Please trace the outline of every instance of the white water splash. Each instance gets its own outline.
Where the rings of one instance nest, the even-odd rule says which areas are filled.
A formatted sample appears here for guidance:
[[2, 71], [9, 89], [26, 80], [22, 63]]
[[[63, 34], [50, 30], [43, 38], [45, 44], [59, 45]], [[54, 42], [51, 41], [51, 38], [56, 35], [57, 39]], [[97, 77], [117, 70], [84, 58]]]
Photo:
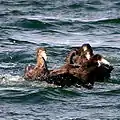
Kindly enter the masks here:
[[5, 75], [0, 75], [0, 85], [3, 86], [16, 86], [21, 87], [19, 86], [30, 87], [37, 87], [41, 88], [54, 87], [52, 88], [60, 87], [52, 84], [49, 84], [44, 81], [29, 81], [25, 80], [23, 76], [19, 76], [19, 75], [14, 76], [9, 74], [3, 74]]
[[23, 80], [24, 82], [24, 78], [20, 76], [16, 75], [17, 76], [13, 76], [9, 74], [4, 74], [6, 75], [0, 75], [0, 84], [9, 85], [13, 85], [21, 83]]

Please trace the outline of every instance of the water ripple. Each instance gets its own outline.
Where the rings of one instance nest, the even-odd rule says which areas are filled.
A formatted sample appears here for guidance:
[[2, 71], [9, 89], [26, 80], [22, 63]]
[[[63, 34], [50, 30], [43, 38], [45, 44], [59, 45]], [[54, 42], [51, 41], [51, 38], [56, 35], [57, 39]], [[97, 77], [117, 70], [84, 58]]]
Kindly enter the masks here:
[[39, 29], [44, 29], [48, 27], [52, 26], [52, 24], [41, 21], [37, 20], [27, 19], [21, 19], [21, 20], [16, 22], [15, 24], [18, 26], [26, 28], [33, 28], [36, 29], [34, 28]]
[[[35, 119], [50, 120], [93, 120], [100, 119], [98, 120], [114, 119], [118, 120], [120, 117], [120, 48], [120, 34], [120, 12], [120, 1], [118, 0], [90, 0], [29, 0], [8, 0], [10, 1], [1, 0], [0, 3], [0, 72], [0, 119], [13, 120], [31, 120]], [[26, 81], [23, 77], [24, 73], [24, 69], [27, 64], [35, 64], [36, 61], [35, 50], [38, 47], [45, 47], [47, 50], [48, 59], [47, 63], [49, 68], [53, 69], [63, 65], [66, 55], [73, 49], [80, 46], [84, 43], [90, 43], [94, 51], [102, 55], [114, 66], [114, 70], [112, 71], [110, 79], [100, 83], [101, 82], [95, 83], [93, 90], [88, 90], [84, 88], [77, 88], [73, 86], [68, 88], [60, 88], [60, 87], [48, 84], [46, 82], [34, 81]]]

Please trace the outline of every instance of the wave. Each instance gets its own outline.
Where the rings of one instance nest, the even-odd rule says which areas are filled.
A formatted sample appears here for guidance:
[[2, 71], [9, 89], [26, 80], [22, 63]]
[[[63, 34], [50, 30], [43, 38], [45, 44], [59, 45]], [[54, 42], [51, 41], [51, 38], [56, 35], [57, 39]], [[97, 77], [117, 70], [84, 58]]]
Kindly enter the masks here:
[[[5, 101], [18, 102], [24, 102], [41, 103], [48, 103], [50, 101], [56, 102], [59, 101], [67, 102], [71, 100], [73, 100], [73, 98], [77, 99], [79, 97], [87, 96], [91, 95], [95, 96], [93, 95], [112, 96], [119, 96], [120, 92], [120, 88], [119, 90], [120, 85], [114, 85], [116, 84], [109, 85], [101, 84], [104, 86], [102, 86], [98, 84], [98, 86], [94, 88], [94, 89], [90, 91], [82, 88], [81, 89], [73, 88], [61, 88], [57, 87], [55, 88], [52, 86], [51, 88], [48, 84], [47, 87], [41, 87], [39, 88], [34, 86], [34, 87], [31, 86], [27, 87], [23, 87], [21, 86], [17, 87], [13, 86], [9, 87], [9, 86], [6, 88], [2, 86], [0, 89], [0, 99]], [[116, 86], [118, 87], [115, 87]]]
[[97, 82], [92, 90], [88, 90], [84, 88], [74, 88], [76, 87], [63, 88], [53, 85], [47, 84], [46, 82], [34, 81], [28, 81], [24, 80], [24, 78], [20, 76], [5, 75], [1, 75], [0, 78], [0, 99], [6, 101], [6, 100], [9, 101], [9, 100], [13, 102], [13, 101], [18, 102], [34, 102], [32, 103], [41, 102], [48, 102], [52, 100], [53, 101], [66, 101], [70, 100], [74, 98], [80, 97], [91, 94], [111, 95], [111, 96], [115, 95], [119, 95], [120, 91], [120, 84], [106, 83], [101, 83]]
[[21, 15], [25, 15], [25, 13], [19, 10], [12, 10], [10, 11], [1, 12], [0, 14], [0, 17], [9, 16], [13, 15], [14, 17], [14, 15], [17, 16]]
[[[53, 34], [60, 34], [67, 35], [67, 37], [70, 33], [72, 34], [74, 32], [79, 32], [80, 34], [80, 31], [84, 32], [89, 31], [87, 32], [94, 30], [98, 28], [98, 24], [100, 28], [101, 26], [99, 25], [108, 24], [119, 24], [120, 22], [120, 18], [115, 18], [107, 19], [109, 18], [97, 19], [85, 19], [73, 18], [57, 17], [51, 17], [35, 16], [31, 17], [27, 16], [22, 17], [24, 18], [17, 18], [17, 22], [16, 20], [12, 21], [12, 23], [7, 23], [7, 26], [5, 25], [0, 28], [5, 29], [11, 29], [16, 30], [16, 29], [20, 31], [22, 30], [22, 31], [26, 29], [33, 30], [39, 30], [44, 34], [50, 33]], [[78, 26], [79, 24], [79, 28]], [[69, 30], [66, 30], [67, 29]]]
[[[102, 19], [79, 19], [79, 18], [70, 18], [70, 19], [63, 19], [63, 20], [61, 20], [61, 23], [63, 22], [64, 24], [68, 22], [69, 24], [79, 24], [79, 23], [84, 24], [85, 22], [86, 24], [88, 23], [88, 24], [109, 24], [109, 23], [118, 24], [120, 23], [120, 18], [102, 18]], [[66, 22], [65, 21], [66, 21]], [[68, 21], [69, 21], [69, 22]], [[65, 23], [64, 22], [65, 22]]]
[[24, 102], [24, 101], [33, 102], [40, 102], [54, 101], [60, 101], [60, 96], [61, 97], [64, 97], [61, 100], [61, 101], [65, 101], [67, 96], [68, 97], [71, 98], [73, 96], [78, 96], [79, 94], [72, 90], [67, 88], [60, 88], [54, 85], [47, 84], [46, 82], [34, 81], [35, 82], [29, 81], [25, 81], [23, 77], [18, 76], [5, 75], [0, 77], [0, 99], [3, 100], [9, 100], [17, 102], [19, 101]]
[[[99, 7], [98, 6], [96, 7], [92, 5], [97, 3], [98, 2], [94, 3], [95, 2], [91, 3], [90, 2], [86, 4], [84, 2], [80, 2], [78, 3], [74, 3], [67, 6], [65, 6], [72, 10], [73, 9], [82, 10], [84, 8], [86, 10], [91, 11], [95, 11], [99, 10]], [[98, 3], [99, 5], [101, 4], [99, 3]]]
[[120, 4], [119, 0], [118, 2], [115, 3], [118, 7]]
[[45, 28], [53, 26], [52, 24], [42, 21], [33, 19], [24, 19], [26, 18], [18, 20], [16, 23], [13, 23], [14, 26], [14, 24], [20, 27], [27, 28], [40, 29], [45, 29]]
[[110, 24], [108, 23], [119, 24], [120, 22], [120, 18], [114, 18], [110, 19], [106, 18], [107, 19], [102, 19], [98, 20], [90, 21], [90, 23], [98, 24], [102, 24], [100, 23], [105, 24]]
[[34, 44], [32, 45], [36, 44], [35, 45], [37, 44], [32, 42], [19, 40], [12, 38], [8, 38], [9, 42], [13, 43], [22, 44], [20, 45], [24, 44], [22, 45], [27, 44]]
[[115, 52], [116, 52], [120, 51], [120, 48], [116, 47], [93, 47], [94, 50], [102, 51]]
[[[114, 23], [119, 24], [120, 22], [120, 18], [109, 18], [95, 19], [91, 19], [93, 20], [89, 19], [90, 20], [87, 19], [72, 18], [61, 18], [57, 17], [59, 18], [49, 17], [41, 18], [37, 17], [39, 18], [30, 18], [32, 19], [29, 18], [21, 20], [21, 24], [23, 22], [24, 23], [28, 23], [29, 26], [29, 24], [33, 25], [31, 24], [35, 25], [33, 24], [37, 25], [38, 23], [38, 27], [40, 25], [46, 25], [46, 27], [49, 26], [47, 27], [59, 25], [65, 26], [63, 25], [71, 25], [81, 23], [81, 24], [84, 23], [93, 23], [91, 24], [95, 23], [93, 24], [101, 23], [105, 23], [103, 24], [110, 23]], [[42, 20], [39, 20], [40, 19]]]
[[12, 10], [8, 12], [8, 15], [14, 15], [12, 16], [16, 15], [15, 16], [25, 15], [25, 12], [23, 12], [20, 10]]

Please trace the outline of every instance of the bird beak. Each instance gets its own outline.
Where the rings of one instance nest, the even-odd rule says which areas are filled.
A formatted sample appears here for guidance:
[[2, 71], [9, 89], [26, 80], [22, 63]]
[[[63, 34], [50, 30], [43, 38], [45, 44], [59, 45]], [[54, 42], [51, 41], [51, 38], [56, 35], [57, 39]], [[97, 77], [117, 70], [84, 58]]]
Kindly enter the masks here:
[[85, 47], [84, 45], [83, 50], [86, 51], [87, 49], [86, 45]]
[[106, 59], [102, 58], [101, 60], [98, 60], [98, 67], [102, 66], [100, 65], [103, 64], [110, 66], [110, 64]]
[[42, 53], [42, 57], [46, 60], [45, 61], [47, 60], [47, 56], [45, 51], [43, 51]]
[[89, 52], [87, 52], [86, 55], [85, 55], [88, 60], [91, 58], [89, 57], [91, 57]]
[[110, 65], [110, 64], [106, 59], [102, 58], [101, 61], [101, 63], [108, 65]]

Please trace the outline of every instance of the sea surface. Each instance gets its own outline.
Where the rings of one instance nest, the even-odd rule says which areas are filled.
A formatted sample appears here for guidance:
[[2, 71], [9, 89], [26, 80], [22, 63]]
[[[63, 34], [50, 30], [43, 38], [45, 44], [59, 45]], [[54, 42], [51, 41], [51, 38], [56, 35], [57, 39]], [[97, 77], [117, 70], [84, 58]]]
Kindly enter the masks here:
[[[120, 0], [0, 0], [0, 120], [120, 120]], [[57, 68], [64, 64], [65, 57], [71, 49], [81, 46], [84, 43], [89, 43], [93, 47], [94, 53], [98, 53], [103, 55], [114, 67], [114, 69], [111, 74], [111, 78], [103, 82], [96, 82], [94, 87], [91, 91], [84, 88], [77, 88], [73, 86], [66, 88], [62, 88], [42, 82], [33, 81], [35, 82], [25, 81], [23, 77], [24, 71], [25, 66], [29, 64], [35, 64], [36, 60], [35, 52], [37, 47], [46, 47], [48, 59], [47, 63], [49, 69]]]

